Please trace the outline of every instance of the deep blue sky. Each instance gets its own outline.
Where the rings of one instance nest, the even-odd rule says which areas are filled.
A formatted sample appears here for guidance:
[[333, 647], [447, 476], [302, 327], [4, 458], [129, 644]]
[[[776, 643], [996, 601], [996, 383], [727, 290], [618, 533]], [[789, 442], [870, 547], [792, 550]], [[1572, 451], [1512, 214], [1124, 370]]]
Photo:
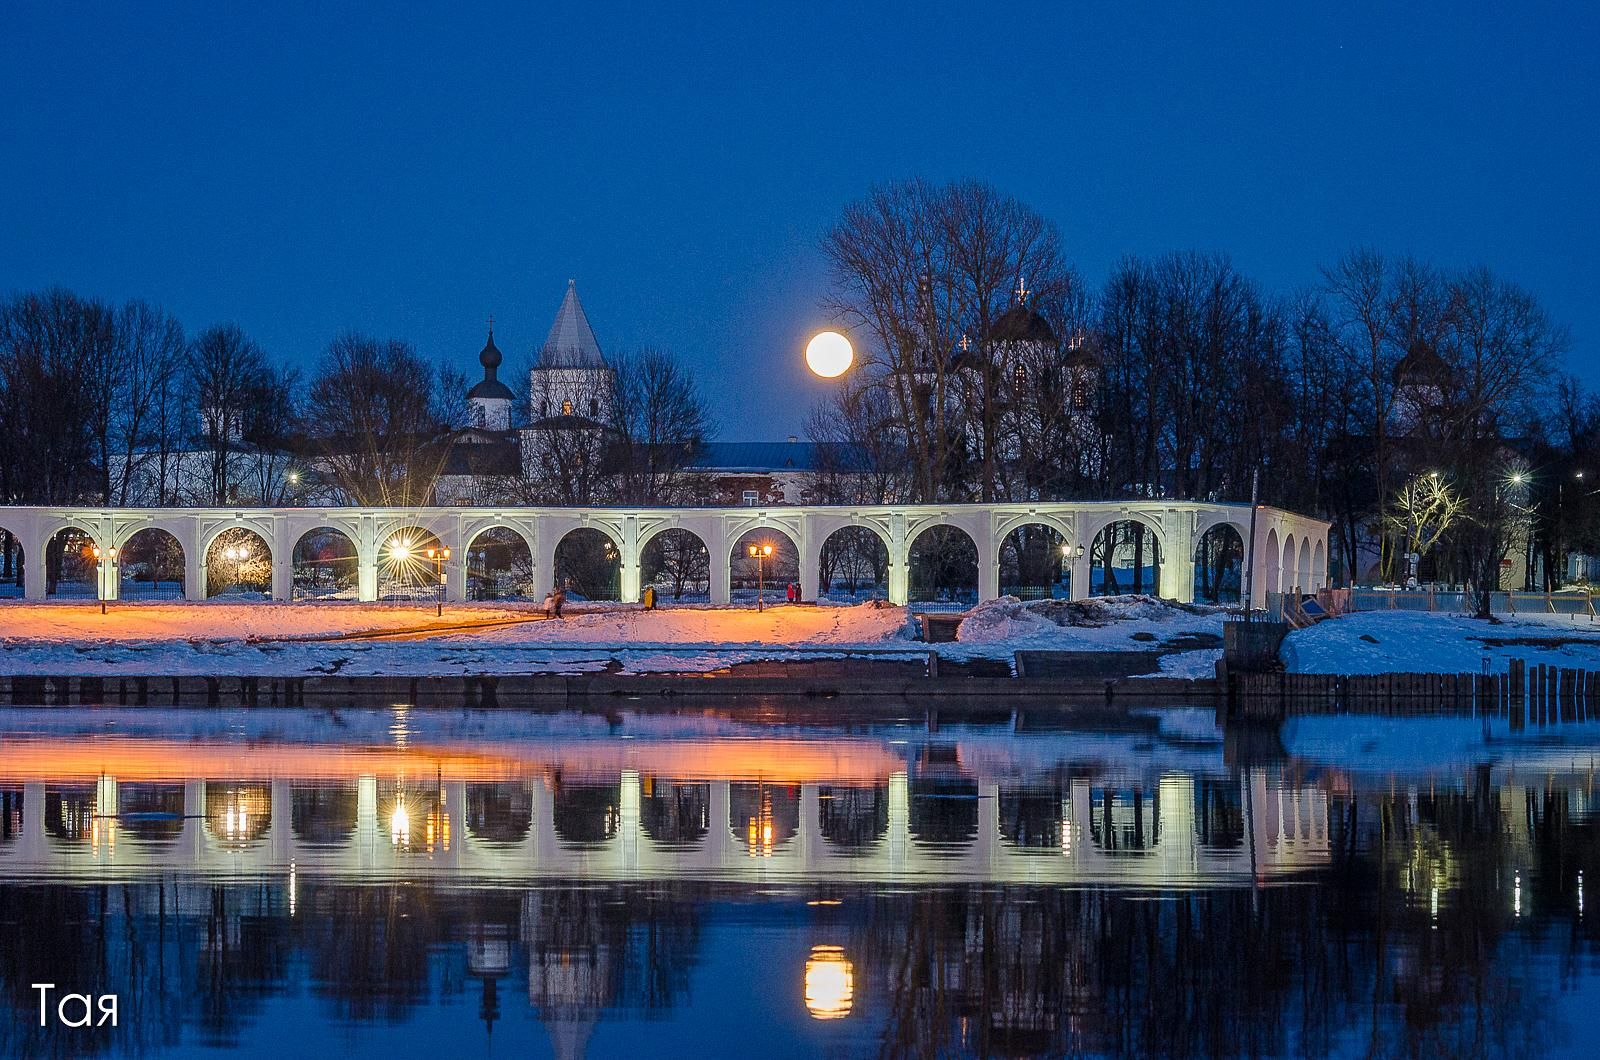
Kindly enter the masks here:
[[1220, 249], [1268, 287], [1287, 290], [1312, 281], [1317, 265], [1362, 242], [1455, 264], [1484, 262], [1534, 290], [1573, 336], [1572, 368], [1592, 374], [1600, 359], [1600, 15], [1592, 4], [1219, 3], [564, 5], [354, 5], [20, 3], [0, 11], [0, 291], [56, 283], [113, 299], [144, 295], [173, 309], [190, 328], [235, 319], [277, 356], [307, 365], [332, 335], [348, 326], [411, 339], [428, 355], [473, 370], [488, 313], [510, 362], [542, 341], [568, 278], [574, 276], [603, 347], [660, 343], [691, 359], [711, 388], [726, 439], [795, 433], [824, 386], [805, 377], [799, 354], [828, 283], [816, 238], [872, 182], [910, 175], [984, 177], [1054, 218], [1084, 276], [1096, 284], [1121, 254]]

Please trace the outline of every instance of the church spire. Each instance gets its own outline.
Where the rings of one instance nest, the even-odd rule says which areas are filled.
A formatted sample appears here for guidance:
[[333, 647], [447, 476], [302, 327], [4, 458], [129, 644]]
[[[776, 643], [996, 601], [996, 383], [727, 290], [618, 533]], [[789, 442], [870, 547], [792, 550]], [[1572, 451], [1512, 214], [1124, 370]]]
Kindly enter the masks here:
[[569, 279], [568, 286], [541, 352], [540, 363], [550, 367], [604, 368], [606, 364], [577, 294], [575, 279]]

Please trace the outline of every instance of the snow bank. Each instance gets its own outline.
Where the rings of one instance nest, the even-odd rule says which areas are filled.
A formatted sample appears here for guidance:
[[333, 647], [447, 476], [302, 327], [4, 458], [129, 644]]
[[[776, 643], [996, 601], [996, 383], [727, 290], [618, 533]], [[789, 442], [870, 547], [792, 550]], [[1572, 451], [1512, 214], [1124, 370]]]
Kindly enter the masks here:
[[964, 618], [958, 630], [958, 643], [969, 648], [1004, 647], [1007, 652], [1019, 649], [1070, 650], [1150, 650], [1161, 642], [1185, 634], [1207, 634], [1220, 638], [1226, 609], [1178, 604], [1142, 594], [1075, 601], [1050, 600], [1025, 603], [1011, 596], [976, 605]]
[[1458, 615], [1424, 612], [1382, 611], [1351, 614], [1288, 634], [1280, 653], [1290, 672], [1344, 674], [1399, 672], [1455, 673], [1480, 671], [1486, 657], [1493, 672], [1505, 672], [1511, 659], [1571, 667], [1600, 668], [1600, 622], [1553, 615], [1507, 617], [1497, 624]]

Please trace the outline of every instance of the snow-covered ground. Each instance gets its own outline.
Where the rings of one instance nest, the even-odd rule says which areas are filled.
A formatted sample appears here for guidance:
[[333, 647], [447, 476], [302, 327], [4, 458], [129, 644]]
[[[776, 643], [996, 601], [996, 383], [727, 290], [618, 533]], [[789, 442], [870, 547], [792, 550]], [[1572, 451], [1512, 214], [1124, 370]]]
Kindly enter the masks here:
[[1512, 658], [1567, 667], [1600, 669], [1600, 622], [1560, 615], [1505, 616], [1497, 623], [1443, 613], [1395, 611], [1353, 613], [1288, 634], [1280, 654], [1290, 672], [1344, 674], [1399, 672], [1428, 673], [1478, 673], [1486, 656], [1493, 672], [1504, 672]]
[[[965, 620], [957, 643], [930, 645], [917, 641], [909, 612], [901, 606], [775, 607], [767, 610], [691, 607], [646, 611], [638, 607], [586, 605], [550, 622], [534, 607], [450, 605], [440, 618], [426, 605], [181, 603], [113, 604], [105, 616], [96, 605], [12, 603], [0, 607], [0, 673], [146, 675], [197, 673], [219, 675], [348, 674], [428, 675], [596, 671], [616, 660], [626, 672], [703, 672], [753, 660], [861, 656], [919, 658], [931, 648], [951, 658], [1009, 658], [1018, 649], [1089, 650], [1149, 650], [1183, 634], [1221, 635], [1221, 611], [1177, 608], [1141, 596], [1069, 604], [1048, 601], [1027, 605], [1010, 598], [985, 604]], [[1162, 672], [1210, 677], [1217, 652], [1208, 648], [1165, 658]], [[335, 639], [391, 634], [401, 639]]]

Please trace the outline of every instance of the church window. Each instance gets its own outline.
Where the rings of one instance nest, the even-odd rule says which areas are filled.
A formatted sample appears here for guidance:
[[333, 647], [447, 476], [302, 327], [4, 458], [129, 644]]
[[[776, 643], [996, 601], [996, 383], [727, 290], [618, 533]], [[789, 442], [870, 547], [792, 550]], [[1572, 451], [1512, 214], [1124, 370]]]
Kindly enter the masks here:
[[570, 399], [562, 401], [562, 415], [572, 415], [573, 411], [573, 403]]
[[742, 494], [742, 502], [744, 506], [756, 506], [759, 502], [759, 495], [757, 490], [744, 490]]
[[1088, 407], [1088, 392], [1086, 383], [1081, 379], [1075, 379], [1072, 384], [1071, 403], [1072, 409], [1079, 412], [1086, 411]]
[[589, 404], [589, 414], [591, 418], [598, 417], [599, 411], [599, 403], [597, 398], [591, 398]]
[[540, 418], [544, 418], [548, 416], [548, 400], [541, 399], [539, 406], [539, 414]]
[[1025, 367], [1019, 364], [1015, 367], [1013, 372], [1014, 386], [1019, 392], [1025, 390], [1027, 386], [1027, 375]]

